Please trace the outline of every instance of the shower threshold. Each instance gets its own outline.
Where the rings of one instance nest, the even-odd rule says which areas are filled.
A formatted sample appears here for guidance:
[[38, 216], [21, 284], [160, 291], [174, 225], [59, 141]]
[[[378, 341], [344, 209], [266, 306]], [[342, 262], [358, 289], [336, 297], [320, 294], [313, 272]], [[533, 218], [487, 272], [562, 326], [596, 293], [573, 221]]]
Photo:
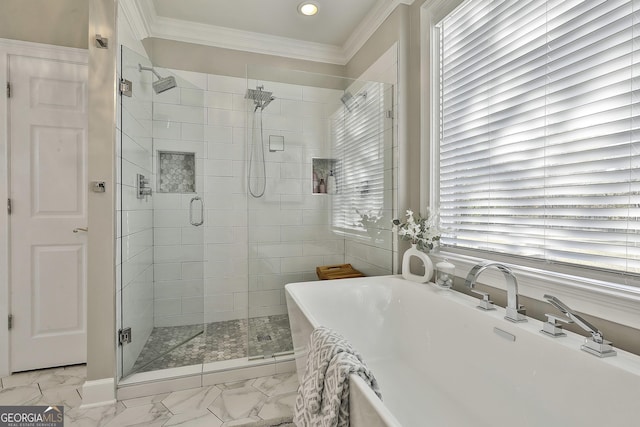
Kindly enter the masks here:
[[293, 355], [295, 351], [291, 350], [288, 350], [290, 351], [286, 351], [275, 353], [269, 356], [263, 355], [265, 354], [261, 355], [252, 356], [248, 357], [248, 360], [252, 361], [253, 360], [258, 360], [265, 359], [268, 357], [276, 357]]
[[203, 364], [158, 370], [133, 374], [120, 380], [117, 387], [117, 400], [123, 400], [153, 395], [160, 393], [190, 389], [209, 386], [224, 383], [230, 383], [249, 380], [259, 377], [296, 372], [296, 366], [293, 354], [285, 356], [276, 356], [259, 360], [237, 359], [214, 362]]

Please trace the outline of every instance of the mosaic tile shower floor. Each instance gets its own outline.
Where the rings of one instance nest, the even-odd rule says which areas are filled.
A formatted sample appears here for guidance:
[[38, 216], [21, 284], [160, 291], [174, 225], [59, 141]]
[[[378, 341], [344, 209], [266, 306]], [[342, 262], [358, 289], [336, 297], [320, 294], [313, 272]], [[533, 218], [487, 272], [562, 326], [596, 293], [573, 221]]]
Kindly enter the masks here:
[[217, 322], [201, 325], [193, 325], [170, 327], [155, 327], [134, 365], [132, 372], [143, 372], [227, 360], [263, 355], [268, 357], [276, 353], [288, 352], [293, 350], [288, 314], [254, 318]]

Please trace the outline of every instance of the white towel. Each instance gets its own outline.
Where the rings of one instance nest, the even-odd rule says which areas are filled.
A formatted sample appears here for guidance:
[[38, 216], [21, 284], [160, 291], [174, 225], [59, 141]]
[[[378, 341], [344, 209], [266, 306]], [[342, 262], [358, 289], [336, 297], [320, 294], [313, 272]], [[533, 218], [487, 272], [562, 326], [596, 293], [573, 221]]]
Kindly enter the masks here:
[[294, 422], [299, 427], [345, 427], [349, 426], [349, 375], [353, 373], [359, 375], [381, 399], [377, 382], [373, 374], [367, 367], [361, 357], [341, 335], [336, 332], [324, 327], [319, 327], [313, 331], [309, 341], [306, 369], [303, 380], [298, 389], [298, 395], [296, 400]]

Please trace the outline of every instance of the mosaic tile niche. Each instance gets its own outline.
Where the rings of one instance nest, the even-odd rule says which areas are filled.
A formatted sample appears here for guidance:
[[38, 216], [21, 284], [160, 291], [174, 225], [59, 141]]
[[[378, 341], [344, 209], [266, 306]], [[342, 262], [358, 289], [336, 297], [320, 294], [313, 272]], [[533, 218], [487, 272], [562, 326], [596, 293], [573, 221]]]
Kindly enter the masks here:
[[195, 153], [159, 152], [159, 192], [164, 193], [195, 193]]

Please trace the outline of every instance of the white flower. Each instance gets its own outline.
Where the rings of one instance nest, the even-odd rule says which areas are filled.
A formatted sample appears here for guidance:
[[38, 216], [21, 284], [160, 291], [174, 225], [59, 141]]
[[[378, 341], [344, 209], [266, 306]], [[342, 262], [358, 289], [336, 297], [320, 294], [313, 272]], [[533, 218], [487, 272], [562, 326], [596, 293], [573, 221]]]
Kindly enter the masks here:
[[440, 231], [438, 226], [439, 220], [437, 214], [431, 214], [426, 218], [422, 218], [419, 214], [415, 216], [412, 210], [407, 210], [407, 220], [403, 223], [396, 219], [392, 221], [394, 225], [398, 230], [398, 235], [404, 240], [409, 240], [420, 249], [432, 249], [440, 239]]

